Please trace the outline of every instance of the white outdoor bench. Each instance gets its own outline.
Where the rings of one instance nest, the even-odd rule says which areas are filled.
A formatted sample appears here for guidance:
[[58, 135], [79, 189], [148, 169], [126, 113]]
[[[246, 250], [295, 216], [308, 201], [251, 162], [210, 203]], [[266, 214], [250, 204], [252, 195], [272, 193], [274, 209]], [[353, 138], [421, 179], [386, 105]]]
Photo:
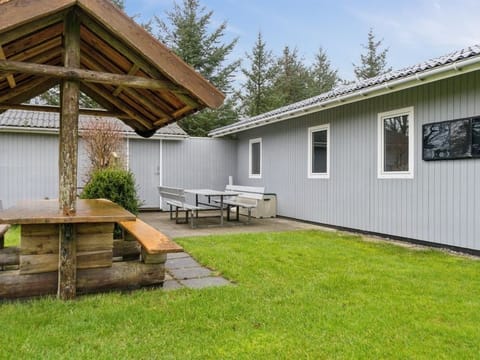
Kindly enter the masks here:
[[227, 220], [230, 220], [230, 211], [232, 207], [236, 208], [236, 220], [239, 221], [240, 208], [246, 209], [247, 213], [247, 224], [250, 223], [252, 209], [255, 209], [258, 205], [258, 201], [263, 199], [264, 193], [264, 187], [239, 186], [237, 185], [227, 185], [225, 189], [226, 192], [230, 191], [237, 194], [223, 201], [223, 202], [227, 207]]
[[185, 223], [189, 223], [189, 218], [190, 216], [191, 227], [194, 228], [195, 227], [194, 220], [195, 216], [198, 217], [198, 210], [202, 210], [201, 207], [186, 203], [184, 189], [171, 187], [159, 186], [158, 188], [160, 196], [162, 197], [169, 206], [170, 215], [170, 219], [173, 220], [173, 213], [175, 210], [175, 219], [176, 223], [181, 223], [179, 220], [179, 211], [185, 211]]

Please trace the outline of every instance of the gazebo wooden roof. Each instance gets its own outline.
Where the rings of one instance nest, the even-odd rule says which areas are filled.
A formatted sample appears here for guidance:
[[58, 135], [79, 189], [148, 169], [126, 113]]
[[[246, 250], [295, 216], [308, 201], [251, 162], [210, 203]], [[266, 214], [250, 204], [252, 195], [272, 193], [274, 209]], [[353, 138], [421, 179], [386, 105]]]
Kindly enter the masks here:
[[[150, 35], [108, 0], [0, 0], [0, 111], [7, 109], [26, 108], [25, 101], [39, 95], [56, 84], [60, 84], [59, 179], [59, 215], [67, 219], [59, 227], [58, 297], [64, 299], [74, 298], [76, 291], [76, 242], [75, 227], [77, 211], [76, 205], [78, 146], [79, 97], [82, 90], [106, 109], [104, 115], [118, 117], [144, 137], [152, 136], [158, 128], [205, 107], [217, 107], [222, 104], [224, 96], [191, 68]], [[103, 114], [95, 109], [95, 116]], [[93, 219], [102, 215], [92, 214]]]
[[[222, 104], [224, 96], [201, 76], [109, 1], [101, 0], [0, 0], [0, 111], [13, 108], [67, 79], [78, 81], [81, 90], [106, 109], [105, 115], [118, 117], [142, 136], [150, 136], [159, 128], [206, 107], [216, 108]], [[65, 18], [73, 10], [80, 21], [80, 69], [65, 68]]]

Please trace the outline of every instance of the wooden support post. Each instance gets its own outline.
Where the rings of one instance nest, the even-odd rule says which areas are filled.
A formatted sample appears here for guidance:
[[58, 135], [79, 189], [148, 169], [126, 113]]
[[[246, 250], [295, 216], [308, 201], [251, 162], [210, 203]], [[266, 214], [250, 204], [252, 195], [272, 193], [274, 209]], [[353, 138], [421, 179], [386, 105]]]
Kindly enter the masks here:
[[[61, 99], [59, 152], [59, 201], [60, 209], [64, 215], [74, 215], [76, 210], [77, 172], [78, 138], [79, 94], [79, 84], [77, 80], [66, 79], [62, 82], [60, 95]], [[58, 288], [57, 297], [64, 300], [73, 299], [76, 294], [76, 246], [74, 226], [70, 224], [60, 225], [59, 238], [59, 257]], [[80, 22], [75, 11], [70, 11], [64, 21], [64, 47], [65, 51], [64, 66], [68, 68], [80, 68]]]
[[60, 224], [59, 227], [60, 251], [59, 255], [58, 290], [57, 296], [63, 300], [73, 299], [76, 294], [76, 270], [77, 265], [76, 256], [76, 241], [75, 226], [72, 224]]
[[[16, 83], [14, 78], [12, 74], [8, 74], [10, 75], [7, 75], [7, 80], [9, 85], [12, 89], [16, 87]], [[0, 60], [6, 60], [6, 58], [5, 54], [1, 45], [0, 46]]]

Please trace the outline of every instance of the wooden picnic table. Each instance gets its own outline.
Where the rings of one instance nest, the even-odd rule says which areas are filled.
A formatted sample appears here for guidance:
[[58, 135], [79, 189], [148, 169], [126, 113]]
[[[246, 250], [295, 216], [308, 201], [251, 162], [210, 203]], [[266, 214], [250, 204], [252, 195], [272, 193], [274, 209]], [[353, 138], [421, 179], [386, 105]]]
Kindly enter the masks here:
[[59, 250], [59, 235], [64, 233], [72, 239], [71, 243], [76, 259], [72, 264], [76, 269], [83, 269], [112, 267], [113, 235], [114, 224], [123, 221], [135, 221], [136, 216], [111, 201], [104, 199], [93, 199], [91, 200], [77, 200], [77, 212], [73, 215], [65, 215], [59, 207], [59, 200], [43, 200], [22, 202], [15, 206], [0, 212], [0, 223], [21, 225], [20, 264], [20, 274], [34, 274], [59, 270], [59, 257], [62, 258], [62, 254]]
[[42, 200], [21, 202], [15, 206], [0, 212], [0, 223], [9, 224], [67, 224], [90, 223], [104, 223], [136, 220], [136, 216], [129, 212], [120, 206], [106, 199], [82, 199], [77, 201], [77, 212], [73, 215], [64, 215], [61, 209], [59, 209], [59, 204], [58, 200]]

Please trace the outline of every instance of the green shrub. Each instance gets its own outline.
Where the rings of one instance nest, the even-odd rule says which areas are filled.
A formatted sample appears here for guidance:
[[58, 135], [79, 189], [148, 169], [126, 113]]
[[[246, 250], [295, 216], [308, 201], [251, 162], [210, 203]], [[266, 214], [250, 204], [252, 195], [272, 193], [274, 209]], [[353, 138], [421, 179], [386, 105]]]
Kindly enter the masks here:
[[108, 199], [120, 205], [127, 210], [134, 214], [138, 214], [140, 202], [137, 195], [134, 174], [126, 170], [115, 168], [96, 170], [86, 185], [80, 197], [83, 199], [94, 199], [103, 198]]

